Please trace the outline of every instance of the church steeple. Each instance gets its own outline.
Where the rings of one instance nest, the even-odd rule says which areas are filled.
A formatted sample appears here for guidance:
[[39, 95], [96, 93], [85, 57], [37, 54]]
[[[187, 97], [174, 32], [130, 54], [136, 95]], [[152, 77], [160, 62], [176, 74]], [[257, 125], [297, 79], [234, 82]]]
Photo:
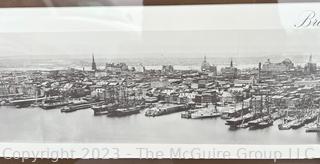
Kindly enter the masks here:
[[92, 53], [92, 70], [95, 71], [97, 70], [95, 61], [94, 56]]
[[309, 58], [309, 63], [312, 63], [312, 55], [310, 55]]
[[230, 67], [233, 67], [233, 61], [231, 57]]

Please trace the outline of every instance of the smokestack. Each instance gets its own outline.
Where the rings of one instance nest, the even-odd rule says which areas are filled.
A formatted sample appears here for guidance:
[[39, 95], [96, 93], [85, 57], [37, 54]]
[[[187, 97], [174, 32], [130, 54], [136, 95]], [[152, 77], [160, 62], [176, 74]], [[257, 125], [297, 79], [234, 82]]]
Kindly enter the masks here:
[[231, 57], [230, 67], [233, 67], [233, 61]]

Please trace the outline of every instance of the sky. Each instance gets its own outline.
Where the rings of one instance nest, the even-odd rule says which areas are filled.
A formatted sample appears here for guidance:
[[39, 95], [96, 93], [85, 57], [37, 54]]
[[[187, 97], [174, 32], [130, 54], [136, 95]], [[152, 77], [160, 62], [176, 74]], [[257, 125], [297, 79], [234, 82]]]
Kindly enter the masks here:
[[[283, 5], [245, 5], [188, 6], [176, 7], [106, 7], [62, 8], [0, 9], [0, 57], [51, 58], [57, 56], [87, 58], [93, 54], [98, 58], [139, 58], [143, 57], [154, 58], [172, 57], [183, 58], [195, 58], [204, 56], [211, 57], [239, 57], [277, 55], [306, 55], [311, 54], [320, 56], [320, 28], [310, 29], [294, 29], [293, 24], [297, 22], [298, 13], [304, 9], [293, 4]], [[305, 8], [320, 7], [316, 4]]]
[[320, 52], [319, 39], [319, 34], [315, 32], [308, 32], [289, 34], [282, 30], [245, 30], [231, 31], [218, 30], [214, 31], [159, 31], [137, 32], [52, 32], [8, 33], [0, 33], [0, 52], [1, 56], [47, 56], [64, 55], [72, 57], [86, 57], [94, 54], [98, 57], [116, 58], [131, 57], [196, 57], [205, 55], [209, 57], [214, 57], [224, 55], [227, 57], [238, 56], [247, 56], [285, 54], [299, 54], [310, 53], [316, 54]]

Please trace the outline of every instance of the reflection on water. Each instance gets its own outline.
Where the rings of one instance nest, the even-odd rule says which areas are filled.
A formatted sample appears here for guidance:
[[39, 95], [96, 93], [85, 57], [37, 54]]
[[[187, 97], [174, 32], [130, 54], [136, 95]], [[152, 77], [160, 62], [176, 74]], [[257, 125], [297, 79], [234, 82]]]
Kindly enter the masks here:
[[279, 131], [276, 125], [280, 122], [275, 122], [275, 125], [269, 128], [251, 131], [247, 129], [242, 129], [234, 131], [230, 131], [223, 120], [219, 118], [193, 120], [180, 118], [180, 113], [173, 114], [157, 117], [145, 117], [143, 112], [139, 114], [126, 117], [116, 118], [109, 118], [105, 116], [94, 117], [92, 109], [84, 110], [68, 113], [62, 113], [57, 109], [45, 111], [39, 108], [33, 108], [17, 109], [13, 107], [6, 107], [2, 106], [0, 109], [0, 118], [1, 122], [0, 127], [1, 132], [0, 137], [0, 142], [90, 142], [119, 143], [166, 143], [189, 144], [316, 144], [320, 143], [320, 134], [314, 133], [305, 133], [304, 127], [296, 130]]

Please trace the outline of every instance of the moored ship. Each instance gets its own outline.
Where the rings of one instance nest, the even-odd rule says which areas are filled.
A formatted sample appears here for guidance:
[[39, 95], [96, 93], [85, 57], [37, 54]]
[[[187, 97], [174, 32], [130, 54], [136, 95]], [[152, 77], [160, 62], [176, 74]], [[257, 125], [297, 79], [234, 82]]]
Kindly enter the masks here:
[[68, 112], [73, 112], [78, 110], [90, 108], [92, 106], [89, 104], [82, 104], [78, 105], [64, 106], [61, 110], [61, 112], [70, 113]]
[[68, 112], [73, 112], [78, 110], [87, 109], [91, 107], [93, 105], [98, 105], [102, 103], [100, 102], [92, 103], [86, 102], [82, 102], [84, 103], [74, 104], [70, 104], [66, 106], [64, 106], [61, 110], [61, 112], [70, 113]]
[[195, 113], [204, 108], [208, 107], [208, 105], [201, 105], [189, 104], [190, 109], [187, 110], [181, 113], [181, 118], [185, 118], [189, 119], [191, 118], [191, 114]]
[[222, 114], [221, 118], [224, 119], [230, 119], [234, 117], [240, 117], [242, 115], [249, 113], [250, 111], [249, 107], [245, 107], [247, 108], [241, 108], [231, 109], [227, 111], [224, 111]]
[[272, 126], [274, 122], [275, 121], [271, 118], [269, 118], [269, 119], [259, 123], [257, 128], [260, 129], [266, 128]]
[[314, 112], [309, 114], [308, 114], [306, 118], [305, 119], [305, 124], [308, 124], [313, 122], [317, 120], [319, 114], [317, 113], [319, 112]]
[[291, 129], [292, 125], [294, 122], [295, 118], [290, 116], [289, 117], [289, 113], [288, 111], [284, 112], [287, 114], [282, 118], [282, 123], [278, 124], [278, 129], [281, 130], [287, 130]]
[[119, 105], [115, 103], [111, 103], [107, 104], [96, 104], [91, 106], [91, 108], [94, 112], [94, 116], [106, 115], [110, 113], [112, 111], [117, 109]]
[[311, 125], [308, 125], [310, 126], [306, 128], [306, 132], [320, 132], [320, 119], [319, 112], [316, 121], [317, 119], [317, 121]]
[[139, 107], [131, 107], [129, 108], [121, 108], [111, 111], [106, 115], [109, 117], [118, 117], [131, 115], [140, 113], [140, 110], [143, 108]]
[[261, 116], [263, 117], [259, 117], [256, 119], [249, 121], [248, 124], [250, 127], [256, 126], [260, 123], [268, 119], [270, 117], [268, 116]]
[[243, 116], [233, 118], [226, 120], [226, 125], [235, 126], [237, 126], [241, 124], [249, 122], [249, 121], [257, 118], [259, 116], [256, 114], [252, 113], [248, 113], [244, 115], [241, 115]]
[[296, 120], [294, 122], [292, 125], [292, 129], [297, 129], [303, 127], [305, 125], [313, 122], [316, 121], [318, 114], [317, 112], [310, 112], [312, 113], [308, 113], [304, 116], [303, 116]]
[[70, 104], [69, 102], [65, 101], [62, 102], [58, 101], [60, 102], [45, 103], [41, 104], [39, 107], [46, 110], [53, 109], [60, 107], [66, 106], [66, 105]]
[[183, 118], [190, 119], [191, 118], [191, 114], [197, 112], [197, 110], [195, 109], [190, 109], [192, 110], [188, 110], [181, 113], [181, 118]]
[[170, 104], [162, 104], [164, 105], [160, 105], [153, 108], [148, 109], [145, 113], [145, 116], [150, 116], [152, 117], [164, 115], [173, 113], [183, 111], [187, 109], [187, 105]]
[[314, 125], [307, 128], [306, 131], [307, 132], [320, 132], [320, 125], [318, 124], [314, 124]]
[[271, 116], [267, 116], [262, 118], [254, 124], [250, 125], [249, 126], [249, 130], [263, 129], [268, 127], [272, 126], [274, 121], [272, 117]]
[[208, 109], [210, 110], [206, 109], [208, 110], [200, 110], [196, 112], [192, 113], [191, 114], [191, 118], [194, 119], [208, 118], [212, 118], [221, 116], [221, 113], [215, 111]]
[[291, 126], [292, 129], [297, 129], [303, 127], [305, 124], [305, 119], [304, 118], [300, 118], [300, 119], [295, 120]]

